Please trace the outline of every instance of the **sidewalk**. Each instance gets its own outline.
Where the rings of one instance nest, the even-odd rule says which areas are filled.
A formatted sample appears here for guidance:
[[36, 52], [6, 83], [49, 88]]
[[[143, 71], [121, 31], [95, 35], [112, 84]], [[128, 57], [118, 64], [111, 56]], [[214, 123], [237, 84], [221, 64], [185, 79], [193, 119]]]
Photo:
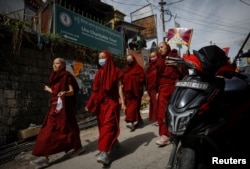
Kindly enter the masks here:
[[[171, 148], [171, 145], [159, 148], [155, 143], [158, 136], [158, 128], [148, 121], [148, 111], [147, 109], [141, 112], [142, 117], [144, 120], [144, 125], [132, 132], [125, 126], [124, 115], [121, 115], [120, 122], [121, 133], [120, 134], [119, 139], [121, 146], [118, 150], [113, 151], [110, 158], [111, 162], [110, 166], [105, 167], [101, 164], [96, 162], [96, 159], [99, 154], [97, 147], [98, 131], [97, 127], [94, 127], [87, 129], [81, 131], [80, 135], [82, 143], [86, 148], [86, 150], [83, 154], [73, 158], [69, 158], [65, 156], [65, 153], [60, 153], [50, 156], [50, 164], [49, 169], [96, 169], [100, 168], [121, 169], [164, 169], [166, 166]], [[17, 156], [11, 161], [0, 166], [0, 169], [5, 169], [9, 168], [14, 169], [34, 169], [28, 162], [35, 157], [31, 155], [31, 152], [25, 152]]]

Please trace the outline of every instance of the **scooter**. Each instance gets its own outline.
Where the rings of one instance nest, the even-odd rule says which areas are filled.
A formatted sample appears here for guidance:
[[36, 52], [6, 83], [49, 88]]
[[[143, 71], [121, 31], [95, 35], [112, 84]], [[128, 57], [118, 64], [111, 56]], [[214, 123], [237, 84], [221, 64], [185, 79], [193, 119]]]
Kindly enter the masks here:
[[197, 51], [193, 50], [193, 54], [186, 55], [182, 58], [178, 58], [166, 57], [167, 60], [171, 60], [184, 65], [190, 70], [190, 73], [181, 80], [176, 83], [176, 88], [171, 97], [168, 105], [166, 108], [166, 123], [171, 134], [172, 148], [166, 169], [177, 169], [220, 168], [226, 166], [226, 168], [234, 167], [238, 168], [242, 167], [246, 167], [248, 161], [246, 160], [248, 152], [244, 152], [245, 148], [239, 149], [239, 144], [245, 144], [238, 138], [245, 138], [246, 127], [249, 123], [250, 101], [250, 76], [235, 72], [235, 67], [228, 63], [229, 59], [221, 49], [215, 45], [204, 47]]

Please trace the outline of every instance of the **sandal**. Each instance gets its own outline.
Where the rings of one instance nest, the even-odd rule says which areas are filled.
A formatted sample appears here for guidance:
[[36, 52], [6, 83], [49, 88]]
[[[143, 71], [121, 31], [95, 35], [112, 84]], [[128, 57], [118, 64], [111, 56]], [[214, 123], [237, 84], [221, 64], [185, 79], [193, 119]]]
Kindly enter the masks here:
[[168, 139], [170, 138], [165, 135], [164, 135], [160, 136], [160, 137], [156, 142], [157, 145], [159, 145], [159, 147], [165, 146], [171, 143], [170, 139]]

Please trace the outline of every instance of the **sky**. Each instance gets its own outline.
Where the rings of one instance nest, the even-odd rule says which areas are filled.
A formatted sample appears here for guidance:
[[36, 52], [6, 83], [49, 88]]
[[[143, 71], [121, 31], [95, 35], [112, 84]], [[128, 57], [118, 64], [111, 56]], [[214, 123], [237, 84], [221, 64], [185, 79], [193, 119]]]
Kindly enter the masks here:
[[[166, 0], [162, 0], [167, 3], [164, 7], [165, 10], [170, 11], [172, 17], [169, 15], [165, 14], [165, 33], [170, 28], [174, 27], [176, 22], [180, 24], [180, 27], [187, 28], [193, 28], [193, 33], [189, 51], [198, 50], [203, 47], [214, 44], [222, 48], [226, 47], [230, 47], [228, 56], [234, 59], [250, 31], [250, 0]], [[154, 40], [156, 43], [162, 41], [164, 34], [160, 12], [160, 6], [159, 4], [160, 0], [100, 0], [103, 2], [112, 6], [116, 9], [126, 14], [125, 21], [131, 22], [130, 13], [150, 3], [153, 5], [153, 11], [157, 16], [157, 25], [158, 41]], [[183, 46], [181, 51], [182, 53], [186, 51], [188, 47]], [[247, 51], [250, 47], [250, 46], [243, 48], [243, 51]], [[176, 48], [176, 44], [171, 44], [171, 48]], [[148, 42], [148, 47], [151, 46], [152, 41]]]

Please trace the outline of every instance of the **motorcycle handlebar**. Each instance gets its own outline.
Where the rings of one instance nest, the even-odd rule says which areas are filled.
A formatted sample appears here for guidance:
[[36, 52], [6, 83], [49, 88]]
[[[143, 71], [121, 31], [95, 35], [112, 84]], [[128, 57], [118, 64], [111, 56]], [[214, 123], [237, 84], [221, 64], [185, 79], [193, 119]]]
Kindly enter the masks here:
[[[174, 61], [179, 64], [182, 64], [188, 68], [195, 69], [195, 65], [190, 62], [186, 61], [182, 58], [178, 58], [169, 56], [166, 56], [166, 60], [170, 60]], [[228, 72], [227, 75], [228, 77], [232, 77], [234, 76], [244, 80], [245, 79], [248, 77], [244, 75], [236, 72]]]
[[169, 56], [166, 56], [166, 59], [169, 60], [180, 62], [184, 61], [183, 60], [182, 58], [178, 58]]
[[239, 58], [243, 58], [250, 57], [250, 50], [249, 48], [248, 52], [246, 52], [239, 56]]
[[175, 61], [176, 63], [185, 65], [187, 67], [192, 69], [196, 67], [192, 64], [193, 63], [187, 62], [184, 60], [182, 59], [184, 58], [179, 58], [168, 56], [166, 56], [166, 59], [169, 60]]

